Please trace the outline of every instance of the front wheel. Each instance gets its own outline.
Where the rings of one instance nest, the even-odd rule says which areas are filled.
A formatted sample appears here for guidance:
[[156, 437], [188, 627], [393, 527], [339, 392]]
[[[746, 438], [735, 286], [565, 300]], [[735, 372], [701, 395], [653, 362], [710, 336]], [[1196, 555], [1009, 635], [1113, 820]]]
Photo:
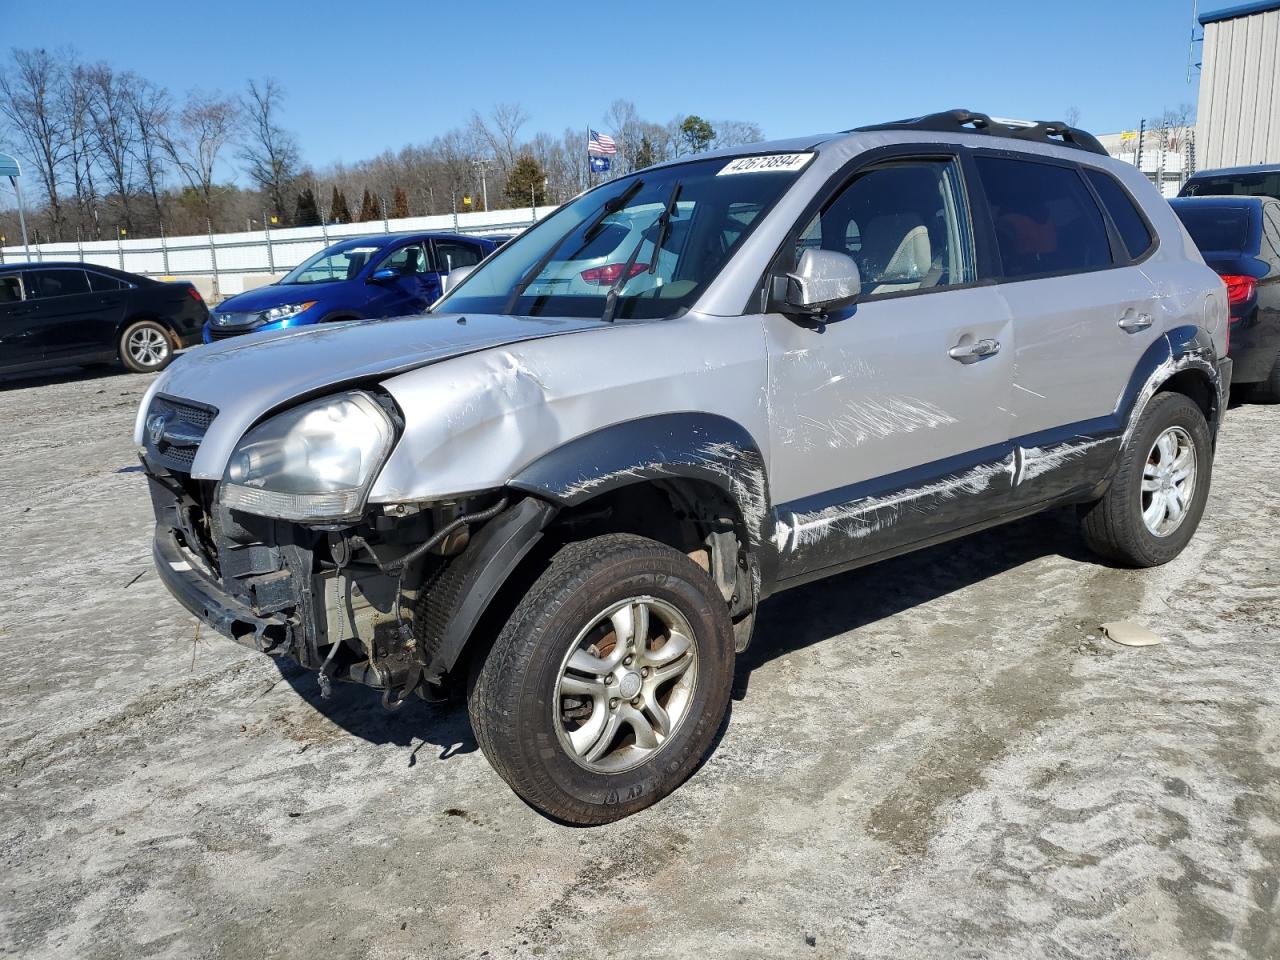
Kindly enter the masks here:
[[1148, 567], [1166, 563], [1178, 555], [1195, 533], [1207, 502], [1212, 468], [1212, 445], [1208, 425], [1200, 408], [1183, 393], [1157, 393], [1147, 405], [1120, 456], [1119, 466], [1109, 489], [1101, 499], [1081, 508], [1083, 532], [1090, 547], [1103, 556], [1132, 567]]
[[734, 664], [733, 630], [724, 600], [706, 573], [686, 556], [665, 545], [635, 535], [611, 534], [564, 546], [518, 606], [474, 676], [467, 704], [479, 745], [495, 769], [526, 802], [555, 819], [579, 826], [614, 821], [651, 805], [680, 786], [709, 751], [728, 704]]
[[142, 373], [155, 372], [163, 369], [172, 361], [174, 354], [173, 343], [166, 328], [156, 321], [142, 320], [129, 325], [122, 333], [118, 352], [122, 362], [131, 372]]

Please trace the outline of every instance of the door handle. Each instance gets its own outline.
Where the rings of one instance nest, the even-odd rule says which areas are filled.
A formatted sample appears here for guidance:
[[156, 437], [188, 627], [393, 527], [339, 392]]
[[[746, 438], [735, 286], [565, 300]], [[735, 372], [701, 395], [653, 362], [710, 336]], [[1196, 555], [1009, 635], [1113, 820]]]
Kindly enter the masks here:
[[1130, 309], [1117, 321], [1117, 325], [1123, 330], [1129, 333], [1137, 332], [1149, 328], [1153, 323], [1152, 315], [1145, 313], [1137, 313]]
[[990, 339], [982, 339], [965, 343], [961, 343], [949, 349], [948, 354], [951, 358], [963, 363], [972, 362], [998, 353], [1000, 349], [1000, 344], [998, 340]]

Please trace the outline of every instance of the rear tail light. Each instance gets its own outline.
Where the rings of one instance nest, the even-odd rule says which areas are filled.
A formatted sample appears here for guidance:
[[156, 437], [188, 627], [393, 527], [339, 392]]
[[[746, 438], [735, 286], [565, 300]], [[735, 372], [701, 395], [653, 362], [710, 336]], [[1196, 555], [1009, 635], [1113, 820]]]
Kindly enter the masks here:
[[1234, 305], [1245, 302], [1254, 296], [1257, 282], [1255, 278], [1247, 275], [1220, 275], [1226, 285], [1229, 305]]
[[204, 303], [203, 299], [199, 291], [195, 286], [188, 286], [188, 291], [190, 296], [199, 303]]
[[[583, 281], [591, 284], [612, 286], [619, 279], [626, 265], [622, 263], [614, 263], [582, 271], [580, 275]], [[643, 263], [636, 263], [631, 266], [628, 276], [628, 280], [646, 271], [650, 265]]]

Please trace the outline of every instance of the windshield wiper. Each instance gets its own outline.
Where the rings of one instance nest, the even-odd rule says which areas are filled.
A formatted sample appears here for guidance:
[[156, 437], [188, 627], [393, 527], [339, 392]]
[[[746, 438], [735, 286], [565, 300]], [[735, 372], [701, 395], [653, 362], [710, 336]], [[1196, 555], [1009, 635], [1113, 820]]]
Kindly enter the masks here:
[[[620, 293], [631, 277], [631, 271], [646, 240], [645, 235], [649, 230], [642, 232], [638, 242], [628, 258], [621, 272], [607, 291], [605, 306], [600, 320], [606, 322], [613, 322]], [[669, 198], [662, 213], [655, 219], [648, 229], [658, 226], [658, 231], [648, 273], [653, 274], [656, 270], [661, 244], [665, 241], [681, 188], [680, 182], [676, 181], [673, 185]]]
[[[637, 179], [619, 195], [605, 202], [600, 211], [585, 230], [583, 237], [583, 248], [592, 241], [607, 217], [623, 208], [626, 204], [643, 186], [643, 180]], [[563, 244], [577, 227], [574, 227], [558, 240], [524, 277], [519, 281], [504, 306], [503, 313], [511, 314], [527, 287], [538, 277], [559, 251]]]
[[600, 212], [592, 221], [584, 232], [584, 244], [591, 242], [599, 232], [603, 225], [603, 221], [610, 215], [623, 208], [643, 186], [644, 181], [638, 178], [620, 194], [605, 203]]

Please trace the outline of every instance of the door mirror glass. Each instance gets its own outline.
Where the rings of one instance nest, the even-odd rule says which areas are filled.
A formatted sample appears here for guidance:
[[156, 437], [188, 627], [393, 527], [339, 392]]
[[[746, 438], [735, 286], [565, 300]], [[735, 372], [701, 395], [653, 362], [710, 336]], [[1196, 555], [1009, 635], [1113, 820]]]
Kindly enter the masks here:
[[800, 257], [795, 271], [786, 275], [787, 284], [785, 302], [787, 307], [797, 312], [816, 314], [842, 309], [856, 302], [861, 292], [861, 280], [859, 268], [854, 260], [846, 254], [822, 249], [805, 249]]
[[470, 265], [466, 266], [457, 266], [441, 276], [441, 281], [442, 293], [453, 289], [475, 270], [475, 265]]
[[377, 270], [371, 275], [370, 280], [377, 282], [383, 282], [395, 280], [399, 278], [400, 272], [396, 269], [384, 267]]

